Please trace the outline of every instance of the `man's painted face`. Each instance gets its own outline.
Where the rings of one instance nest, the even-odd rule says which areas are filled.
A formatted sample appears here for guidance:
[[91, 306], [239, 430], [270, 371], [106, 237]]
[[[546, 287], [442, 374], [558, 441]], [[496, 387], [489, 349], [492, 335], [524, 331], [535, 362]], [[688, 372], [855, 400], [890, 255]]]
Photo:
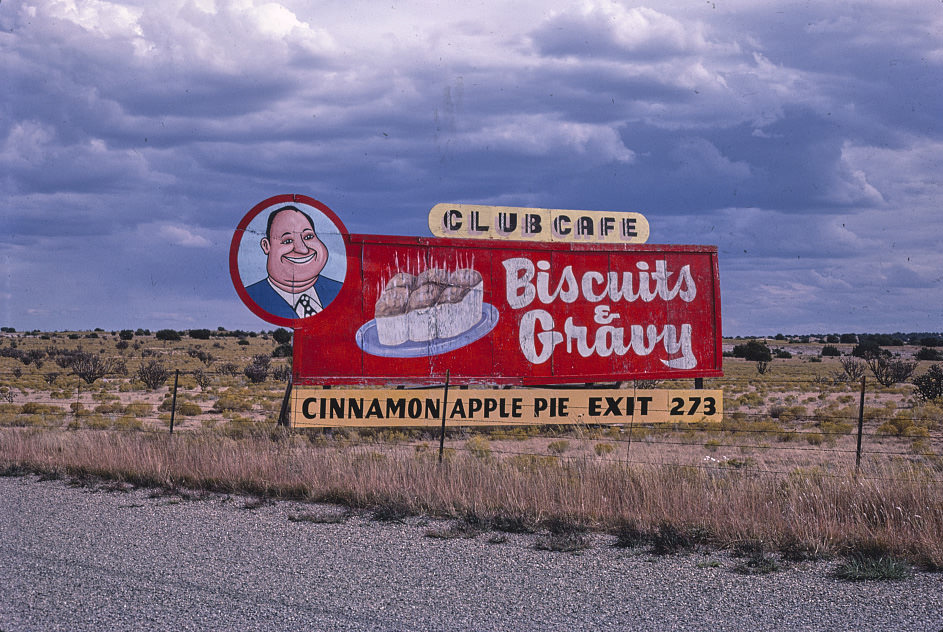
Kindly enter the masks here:
[[327, 262], [329, 252], [316, 234], [308, 220], [302, 213], [294, 210], [285, 210], [277, 213], [271, 225], [270, 236], [261, 240], [262, 251], [267, 255], [267, 272], [272, 282], [281, 289], [294, 293], [299, 293], [311, 287]]

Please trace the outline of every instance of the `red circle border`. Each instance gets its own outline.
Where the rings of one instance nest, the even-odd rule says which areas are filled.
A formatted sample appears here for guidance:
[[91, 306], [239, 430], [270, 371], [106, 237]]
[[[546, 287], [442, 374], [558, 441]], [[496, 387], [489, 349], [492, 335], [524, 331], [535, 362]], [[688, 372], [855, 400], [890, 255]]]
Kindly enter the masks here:
[[[323, 203], [308, 196], [297, 194], [283, 194], [268, 198], [254, 206], [240, 221], [232, 237], [229, 254], [229, 262], [230, 276], [237, 294], [247, 308], [263, 320], [276, 325], [293, 329], [299, 328], [303, 319], [299, 318], [292, 319], [276, 316], [263, 309], [253, 301], [249, 295], [239, 272], [238, 259], [239, 248], [244, 234], [251, 221], [263, 211], [277, 204], [296, 202], [316, 208], [331, 220], [338, 229], [344, 241], [346, 250], [349, 241], [347, 228], [333, 210]], [[347, 269], [344, 281], [351, 270]]]

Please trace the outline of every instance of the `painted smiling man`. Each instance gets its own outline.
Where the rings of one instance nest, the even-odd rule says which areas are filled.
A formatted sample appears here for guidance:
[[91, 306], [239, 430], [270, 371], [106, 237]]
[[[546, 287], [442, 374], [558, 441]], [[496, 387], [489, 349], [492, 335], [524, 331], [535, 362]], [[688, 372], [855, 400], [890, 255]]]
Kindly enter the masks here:
[[329, 251], [317, 235], [311, 217], [294, 206], [284, 206], [272, 212], [268, 218], [266, 234], [260, 243], [262, 251], [267, 257], [267, 277], [245, 288], [249, 295], [258, 306], [273, 315], [285, 318], [304, 318], [316, 314], [328, 306], [341, 290], [342, 283], [321, 275], [329, 256]]

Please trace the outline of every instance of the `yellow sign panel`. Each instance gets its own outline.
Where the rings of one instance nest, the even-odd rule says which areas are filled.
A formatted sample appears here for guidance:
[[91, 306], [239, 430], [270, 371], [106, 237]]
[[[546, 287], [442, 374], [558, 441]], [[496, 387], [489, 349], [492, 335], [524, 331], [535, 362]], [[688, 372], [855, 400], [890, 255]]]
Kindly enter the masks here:
[[639, 390], [589, 389], [585, 390], [539, 389], [449, 389], [446, 402], [443, 390], [331, 389], [297, 387], [293, 389], [292, 422], [293, 427], [355, 426], [360, 427], [421, 426], [439, 426], [444, 413], [447, 426], [469, 425], [606, 424], [721, 421], [723, 416], [723, 392], [719, 390]]
[[635, 244], [645, 243], [649, 237], [649, 225], [647, 219], [639, 213], [506, 207], [442, 203], [433, 207], [429, 215], [429, 228], [436, 237], [579, 243], [612, 243]]

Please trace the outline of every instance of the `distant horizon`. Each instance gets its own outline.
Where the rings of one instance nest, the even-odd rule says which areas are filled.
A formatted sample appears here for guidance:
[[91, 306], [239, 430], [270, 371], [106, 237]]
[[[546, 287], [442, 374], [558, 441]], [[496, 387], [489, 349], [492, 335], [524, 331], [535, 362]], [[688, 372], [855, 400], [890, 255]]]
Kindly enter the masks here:
[[[89, 329], [70, 329], [40, 330], [36, 329], [20, 330], [7, 325], [3, 325], [0, 335], [13, 333], [30, 335], [84, 333], [103, 333], [116, 335], [121, 331], [133, 331], [137, 335], [154, 335], [157, 331], [170, 330], [182, 334], [192, 331], [209, 331], [211, 336], [217, 333], [228, 333], [241, 332], [259, 334], [267, 334], [279, 329], [287, 329], [271, 325], [261, 329], [227, 328], [220, 330], [222, 326], [210, 327], [193, 327], [180, 329], [168, 328], [123, 327], [114, 329], [98, 327]], [[809, 337], [822, 338], [834, 335], [854, 335], [860, 337], [887, 336], [891, 337], [900, 336], [911, 338], [919, 336], [930, 337], [939, 337], [943, 343], [943, 331], [917, 331], [871, 332], [830, 331], [826, 332], [800, 333], [779, 332], [772, 334], [723, 335], [723, 339], [759, 339], [776, 340], [776, 336], [782, 335], [788, 338], [796, 338]], [[850, 342], [835, 342], [826, 344], [855, 344]], [[147, 334], [138, 334], [137, 330], [146, 330]]]

